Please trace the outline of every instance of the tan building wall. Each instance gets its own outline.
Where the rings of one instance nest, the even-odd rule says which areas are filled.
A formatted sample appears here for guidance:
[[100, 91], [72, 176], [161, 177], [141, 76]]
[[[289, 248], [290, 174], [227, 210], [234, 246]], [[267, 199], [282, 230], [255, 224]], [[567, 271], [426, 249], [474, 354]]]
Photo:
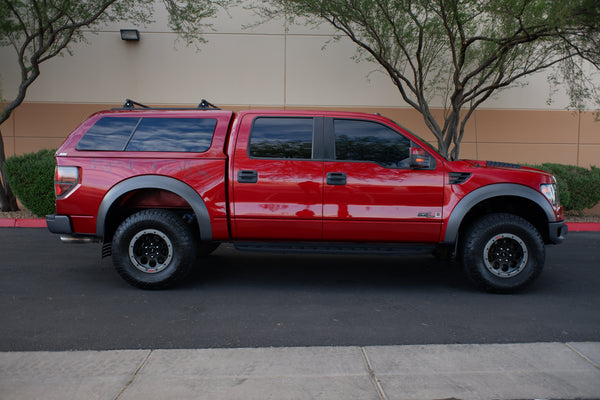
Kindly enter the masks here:
[[[518, 110], [478, 110], [471, 119], [461, 146], [461, 158], [471, 158], [522, 163], [534, 163], [553, 162], [584, 166], [600, 166], [600, 122], [595, 121], [595, 114], [590, 112], [579, 113], [553, 110], [546, 111]], [[13, 115], [1, 128], [7, 155], [20, 154], [36, 151], [45, 148], [57, 148], [70, 132], [88, 116], [97, 111], [122, 106], [119, 104], [25, 103], [15, 111]], [[435, 144], [435, 140], [416, 111], [406, 108], [376, 107], [309, 107], [313, 109], [332, 109], [373, 113], [378, 112], [392, 119], [406, 128]], [[223, 108], [234, 110], [266, 107], [248, 104], [235, 106], [219, 105]], [[278, 107], [290, 109], [303, 109], [307, 107]]]
[[[74, 127], [95, 111], [121, 106], [127, 97], [148, 104], [179, 105], [196, 105], [203, 98], [228, 109], [261, 108], [343, 109], [355, 111], [380, 112], [427, 139], [432, 139], [419, 114], [407, 106], [385, 73], [379, 71], [377, 65], [364, 61], [354, 62], [355, 46], [347, 39], [333, 41], [334, 32], [325, 25], [316, 30], [275, 21], [245, 29], [258, 18], [241, 6], [213, 18], [214, 29], [203, 35], [208, 42], [196, 48], [187, 46], [168, 30], [164, 9], [157, 8], [156, 23], [140, 29], [141, 41], [133, 43], [120, 40], [119, 28], [132, 28], [121, 24], [108, 25], [84, 43], [73, 46], [73, 56], [57, 57], [43, 64], [41, 76], [28, 91], [26, 102], [16, 110], [10, 120], [0, 126], [8, 155], [25, 153], [40, 149], [57, 147]], [[526, 86], [509, 89], [490, 99], [472, 117], [462, 144], [461, 157], [524, 163], [557, 162], [587, 166], [600, 164], [600, 122], [595, 122], [593, 113], [575, 113], [564, 110], [568, 100], [559, 92], [551, 105], [546, 104], [549, 90], [544, 76], [533, 76]], [[19, 74], [12, 48], [0, 48], [0, 80], [4, 99], [12, 99], [18, 90]], [[434, 106], [442, 108], [442, 101], [434, 101]]]

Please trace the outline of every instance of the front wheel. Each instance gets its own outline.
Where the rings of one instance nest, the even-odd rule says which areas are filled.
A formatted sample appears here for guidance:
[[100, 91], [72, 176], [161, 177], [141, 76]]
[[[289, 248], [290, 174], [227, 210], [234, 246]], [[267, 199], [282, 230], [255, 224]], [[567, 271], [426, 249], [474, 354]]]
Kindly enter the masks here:
[[160, 289], [170, 286], [186, 277], [189, 273], [196, 259], [196, 247], [194, 231], [176, 214], [169, 211], [157, 209], [147, 209], [134, 214], [124, 220], [115, 233], [113, 240], [113, 263], [118, 273], [131, 285], [144, 289]]
[[476, 221], [465, 233], [459, 247], [463, 266], [467, 275], [478, 287], [490, 292], [504, 293], [513, 292], [523, 288], [531, 283], [542, 271], [545, 260], [545, 249], [543, 240], [536, 228], [526, 220], [516, 215], [499, 213], [485, 216]]

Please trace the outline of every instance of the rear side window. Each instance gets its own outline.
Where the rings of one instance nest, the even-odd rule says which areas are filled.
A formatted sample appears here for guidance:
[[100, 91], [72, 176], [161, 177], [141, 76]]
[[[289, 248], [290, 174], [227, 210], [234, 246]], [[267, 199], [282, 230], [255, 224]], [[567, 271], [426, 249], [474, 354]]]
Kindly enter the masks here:
[[165, 152], [204, 152], [210, 148], [217, 121], [216, 119], [202, 118], [150, 118], [106, 117], [96, 122], [94, 126], [88, 130], [77, 146], [77, 150], [87, 150]]
[[140, 123], [126, 149], [128, 151], [132, 151], [199, 152], [203, 152], [209, 149], [216, 124], [216, 119], [197, 119], [175, 118], [144, 118]]
[[78, 150], [119, 151], [124, 149], [132, 133], [139, 122], [139, 118], [104, 117], [97, 121], [85, 134], [76, 147]]
[[250, 138], [248, 153], [250, 157], [261, 158], [294, 159], [312, 159], [313, 128], [314, 124], [313, 118], [299, 118], [259, 117], [254, 121]]
[[410, 140], [389, 127], [375, 122], [355, 120], [348, 120], [334, 119], [335, 145], [335, 150], [336, 160], [363, 161], [374, 162], [388, 168], [394, 168], [399, 167], [403, 168], [408, 167], [407, 163], [410, 158]]

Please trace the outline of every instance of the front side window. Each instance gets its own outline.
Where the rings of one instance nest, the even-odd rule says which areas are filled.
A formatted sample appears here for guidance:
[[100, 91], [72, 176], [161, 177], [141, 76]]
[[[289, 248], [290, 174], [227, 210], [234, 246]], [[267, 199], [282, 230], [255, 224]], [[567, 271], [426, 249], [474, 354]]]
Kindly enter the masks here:
[[261, 158], [294, 159], [312, 159], [313, 127], [314, 123], [313, 118], [299, 118], [259, 117], [254, 121], [250, 138], [248, 153], [250, 157]]
[[335, 154], [336, 160], [373, 162], [388, 168], [406, 168], [409, 166], [410, 154], [410, 140], [387, 126], [374, 122], [368, 121], [336, 119], [334, 122], [335, 144]]

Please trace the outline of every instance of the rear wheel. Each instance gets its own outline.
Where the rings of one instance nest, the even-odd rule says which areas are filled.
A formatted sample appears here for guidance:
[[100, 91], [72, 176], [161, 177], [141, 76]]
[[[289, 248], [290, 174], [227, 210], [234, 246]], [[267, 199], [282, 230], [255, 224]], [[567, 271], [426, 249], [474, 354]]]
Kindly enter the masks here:
[[459, 247], [462, 263], [467, 276], [479, 287], [486, 291], [503, 293], [512, 292], [523, 288], [531, 283], [542, 271], [545, 260], [545, 249], [543, 239], [535, 227], [525, 219], [512, 214], [492, 214], [483, 217], [474, 223], [465, 233]]
[[161, 289], [172, 285], [184, 278], [188, 275], [196, 259], [196, 247], [194, 232], [177, 214], [169, 211], [157, 209], [150, 209], [141, 211], [125, 219], [118, 228], [113, 238], [113, 263], [117, 271], [126, 281], [134, 286], [145, 289]]

